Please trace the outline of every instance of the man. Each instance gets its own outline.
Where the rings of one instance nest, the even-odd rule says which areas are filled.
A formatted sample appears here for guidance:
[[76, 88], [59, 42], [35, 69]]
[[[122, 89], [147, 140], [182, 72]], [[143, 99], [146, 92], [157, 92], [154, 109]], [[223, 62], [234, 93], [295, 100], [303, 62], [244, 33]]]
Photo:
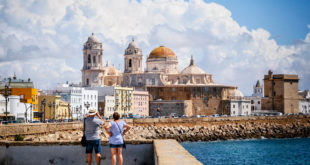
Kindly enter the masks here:
[[92, 161], [92, 152], [94, 148], [96, 155], [96, 159], [97, 165], [100, 165], [101, 157], [101, 153], [100, 155], [101, 149], [101, 140], [99, 135], [100, 133], [100, 126], [104, 124], [104, 119], [102, 119], [98, 112], [94, 109], [90, 109], [87, 116], [85, 118], [85, 134], [87, 143], [86, 148], [86, 150], [88, 165], [91, 165]]

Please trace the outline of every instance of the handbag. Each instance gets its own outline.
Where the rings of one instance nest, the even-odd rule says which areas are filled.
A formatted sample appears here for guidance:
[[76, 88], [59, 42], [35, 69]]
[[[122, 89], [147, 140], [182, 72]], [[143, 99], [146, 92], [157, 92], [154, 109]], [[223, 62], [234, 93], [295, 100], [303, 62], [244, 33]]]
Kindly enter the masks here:
[[123, 139], [123, 146], [121, 146], [125, 149], [126, 149], [126, 145], [125, 141], [123, 137], [123, 133], [122, 133], [120, 128], [118, 124], [116, 123], [118, 122], [115, 122], [118, 128], [121, 135]]
[[83, 135], [81, 141], [82, 142], [80, 142], [83, 147], [86, 147], [87, 143], [85, 133], [85, 119], [84, 117], [83, 131]]

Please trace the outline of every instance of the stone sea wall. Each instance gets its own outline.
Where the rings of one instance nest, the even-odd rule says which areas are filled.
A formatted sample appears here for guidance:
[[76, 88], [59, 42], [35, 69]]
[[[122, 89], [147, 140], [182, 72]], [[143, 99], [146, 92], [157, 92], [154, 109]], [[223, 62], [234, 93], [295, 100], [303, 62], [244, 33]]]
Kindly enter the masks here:
[[[132, 129], [125, 135], [125, 140], [130, 141], [148, 141], [154, 139], [175, 139], [179, 141], [208, 141], [233, 139], [264, 138], [281, 138], [304, 137], [310, 137], [310, 116], [302, 115], [298, 116], [261, 117], [236, 117], [214, 118], [196, 118], [174, 119], [143, 119], [125, 120], [128, 124], [132, 125]], [[0, 126], [0, 140], [5, 141], [14, 141], [15, 135], [20, 135], [24, 137], [24, 141], [41, 142], [74, 141], [79, 141], [82, 136], [82, 123], [59, 123], [55, 124], [37, 124], [15, 125]], [[100, 136], [103, 141], [108, 141], [108, 136], [102, 127]]]

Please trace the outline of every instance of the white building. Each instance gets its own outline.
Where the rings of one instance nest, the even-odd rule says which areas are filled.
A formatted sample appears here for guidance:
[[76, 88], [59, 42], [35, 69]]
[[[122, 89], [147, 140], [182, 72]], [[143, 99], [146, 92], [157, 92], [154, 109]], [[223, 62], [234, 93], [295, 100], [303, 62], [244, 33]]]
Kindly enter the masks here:
[[235, 116], [250, 115], [251, 113], [251, 100], [243, 96], [242, 92], [237, 89], [236, 89], [230, 97], [229, 101], [230, 103], [230, 114], [231, 116]]
[[[62, 100], [70, 103], [70, 108], [72, 115], [73, 120], [77, 119], [79, 120], [83, 118], [87, 113], [90, 108], [98, 109], [98, 91], [85, 89], [81, 87], [71, 85], [67, 84], [59, 84], [52, 93], [60, 95]], [[87, 108], [86, 106], [88, 103], [89, 107]]]
[[105, 97], [104, 106], [105, 104], [104, 109], [104, 116], [107, 117], [111, 117], [113, 114], [115, 110], [115, 97], [113, 96], [103, 96]]
[[[27, 121], [30, 122], [32, 121], [32, 105], [27, 103], [20, 102], [20, 96], [14, 96], [12, 95], [8, 97], [9, 100], [7, 106], [8, 117], [12, 118], [13, 116], [14, 120], [21, 120], [24, 122], [26, 121], [26, 117], [27, 117]], [[6, 108], [5, 101], [5, 97], [1, 95], [0, 96], [0, 112], [1, 116], [5, 117]]]
[[307, 90], [303, 91], [299, 91], [299, 95], [301, 96], [301, 100], [299, 102], [299, 112], [302, 113], [306, 114], [310, 114], [310, 92]]
[[246, 98], [251, 100], [251, 111], [253, 112], [259, 110], [261, 110], [261, 100], [263, 96], [263, 87], [264, 86], [260, 85], [260, 81], [258, 79], [256, 85], [253, 86], [253, 92], [252, 96], [247, 96]]

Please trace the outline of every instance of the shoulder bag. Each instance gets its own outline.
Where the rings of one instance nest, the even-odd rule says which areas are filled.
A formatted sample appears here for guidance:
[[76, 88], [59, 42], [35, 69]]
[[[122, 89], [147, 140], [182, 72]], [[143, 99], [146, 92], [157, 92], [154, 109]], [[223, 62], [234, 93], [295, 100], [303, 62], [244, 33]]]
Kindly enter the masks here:
[[118, 124], [117, 124], [118, 123], [114, 121], [116, 124], [122, 137], [123, 139], [123, 148], [126, 149], [126, 145], [125, 141], [123, 137], [123, 133], [122, 133], [120, 128]]
[[85, 133], [85, 119], [84, 117], [83, 131], [83, 135], [81, 141], [81, 145], [84, 147], [86, 147], [87, 143]]

